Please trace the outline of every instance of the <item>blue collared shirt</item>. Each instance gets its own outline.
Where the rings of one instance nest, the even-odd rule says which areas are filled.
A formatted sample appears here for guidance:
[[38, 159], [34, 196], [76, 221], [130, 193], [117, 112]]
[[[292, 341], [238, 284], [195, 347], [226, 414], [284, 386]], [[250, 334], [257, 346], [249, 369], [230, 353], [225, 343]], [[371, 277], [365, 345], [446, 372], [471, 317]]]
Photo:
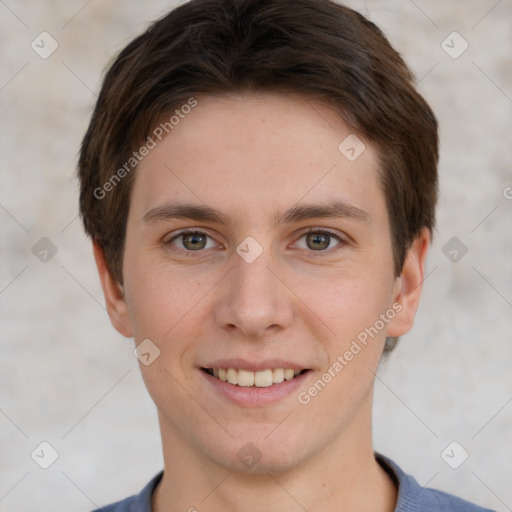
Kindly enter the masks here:
[[[380, 454], [376, 454], [376, 459], [395, 481], [398, 487], [398, 497], [395, 512], [495, 512], [490, 509], [486, 509], [444, 492], [428, 488], [421, 487], [413, 477], [404, 473], [394, 462]], [[139, 494], [99, 509], [93, 512], [152, 512], [151, 500], [153, 492], [163, 476], [162, 471], [149, 482]]]

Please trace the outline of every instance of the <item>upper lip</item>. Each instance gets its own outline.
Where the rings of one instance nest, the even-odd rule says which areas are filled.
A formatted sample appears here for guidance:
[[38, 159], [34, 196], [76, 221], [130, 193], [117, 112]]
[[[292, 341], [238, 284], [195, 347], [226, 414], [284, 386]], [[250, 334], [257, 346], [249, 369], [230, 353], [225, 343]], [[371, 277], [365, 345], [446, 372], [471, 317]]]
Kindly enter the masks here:
[[276, 369], [280, 368], [285, 369], [296, 369], [303, 370], [308, 368], [298, 363], [281, 359], [268, 359], [257, 361], [250, 361], [240, 358], [226, 358], [216, 360], [207, 364], [202, 368], [219, 369], [226, 369], [230, 368], [239, 369], [256, 372], [268, 369]]

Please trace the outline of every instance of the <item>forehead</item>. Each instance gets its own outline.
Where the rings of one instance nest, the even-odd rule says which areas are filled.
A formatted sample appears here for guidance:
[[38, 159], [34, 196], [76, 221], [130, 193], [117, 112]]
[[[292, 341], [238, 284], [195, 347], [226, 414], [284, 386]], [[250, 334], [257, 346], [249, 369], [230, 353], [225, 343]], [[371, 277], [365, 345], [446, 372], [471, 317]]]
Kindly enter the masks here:
[[270, 208], [275, 218], [280, 209], [302, 201], [312, 203], [341, 200], [367, 211], [385, 205], [377, 175], [377, 153], [372, 144], [356, 136], [333, 108], [321, 102], [298, 96], [275, 93], [244, 94], [213, 96], [197, 96], [197, 106], [182, 114], [170, 133], [154, 147], [137, 168], [131, 202], [139, 217], [152, 208], [170, 201], [183, 200], [210, 206], [219, 210], [229, 209], [235, 218], [264, 214], [268, 220]]

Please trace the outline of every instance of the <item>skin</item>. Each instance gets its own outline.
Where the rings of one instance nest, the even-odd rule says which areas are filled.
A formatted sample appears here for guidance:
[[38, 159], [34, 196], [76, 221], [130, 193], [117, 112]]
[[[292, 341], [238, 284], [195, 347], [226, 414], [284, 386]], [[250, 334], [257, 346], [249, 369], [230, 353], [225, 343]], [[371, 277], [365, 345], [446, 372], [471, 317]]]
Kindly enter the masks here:
[[[311, 510], [394, 511], [397, 492], [390, 478], [374, 459], [371, 434], [371, 414], [373, 387], [386, 336], [401, 336], [412, 327], [420, 296], [430, 235], [425, 228], [410, 248], [400, 277], [394, 275], [389, 223], [384, 196], [377, 177], [377, 152], [368, 140], [365, 151], [352, 163], [337, 148], [351, 132], [336, 112], [323, 103], [277, 93], [246, 94], [197, 97], [198, 105], [140, 164], [136, 172], [127, 225], [122, 287], [110, 277], [101, 248], [95, 245], [95, 255], [110, 317], [117, 330], [138, 343], [149, 337], [162, 354], [149, 366], [140, 365], [144, 381], [158, 409], [165, 463], [164, 477], [153, 498], [155, 511], [201, 510], [288, 511]], [[224, 399], [206, 381], [198, 367], [221, 357], [239, 357], [251, 360], [282, 358], [312, 369], [299, 391], [308, 390], [350, 346], [359, 333], [376, 322], [395, 303], [403, 309], [306, 405], [299, 403], [295, 392], [274, 404], [256, 407], [237, 406]], [[366, 212], [368, 221], [346, 217], [308, 219], [286, 224], [275, 219], [295, 205], [323, 203], [340, 199]], [[232, 217], [229, 223], [167, 218], [143, 220], [151, 209], [178, 200], [215, 208]], [[264, 251], [253, 263], [246, 263], [235, 250], [248, 235], [254, 238]], [[198, 251], [182, 237], [170, 240], [182, 228], [195, 228], [209, 236]], [[249, 441], [262, 453], [259, 461], [249, 469], [236, 455]], [[327, 237], [321, 249], [304, 233], [309, 228], [328, 228], [341, 238]]]

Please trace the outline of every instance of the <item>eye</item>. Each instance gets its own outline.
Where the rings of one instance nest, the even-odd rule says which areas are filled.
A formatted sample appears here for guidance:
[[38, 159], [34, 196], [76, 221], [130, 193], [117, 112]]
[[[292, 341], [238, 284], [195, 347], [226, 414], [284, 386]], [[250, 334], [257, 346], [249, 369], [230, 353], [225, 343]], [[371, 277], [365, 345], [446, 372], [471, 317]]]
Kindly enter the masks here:
[[[212, 238], [203, 232], [195, 230], [184, 230], [168, 239], [164, 239], [163, 244], [166, 246], [177, 245], [179, 249], [189, 251], [199, 251], [203, 249], [207, 249], [214, 248], [216, 245]], [[212, 240], [208, 246], [208, 239]]]
[[[180, 250], [188, 252], [193, 252], [200, 251], [204, 249], [211, 249], [216, 247], [216, 242], [208, 235], [204, 232], [194, 229], [189, 229], [180, 232], [164, 239], [163, 244], [171, 250]], [[301, 249], [318, 252], [327, 252], [336, 247], [347, 243], [336, 233], [324, 228], [311, 228], [300, 237], [296, 245]], [[333, 239], [337, 242], [334, 246], [332, 245]], [[305, 243], [298, 243], [304, 239]]]
[[[305, 239], [305, 246], [299, 247], [302, 249], [326, 252], [326, 249], [331, 249], [344, 243], [344, 240], [336, 233], [326, 229], [312, 228], [302, 235], [299, 240]], [[333, 247], [329, 247], [333, 239], [337, 240], [338, 243]]]

